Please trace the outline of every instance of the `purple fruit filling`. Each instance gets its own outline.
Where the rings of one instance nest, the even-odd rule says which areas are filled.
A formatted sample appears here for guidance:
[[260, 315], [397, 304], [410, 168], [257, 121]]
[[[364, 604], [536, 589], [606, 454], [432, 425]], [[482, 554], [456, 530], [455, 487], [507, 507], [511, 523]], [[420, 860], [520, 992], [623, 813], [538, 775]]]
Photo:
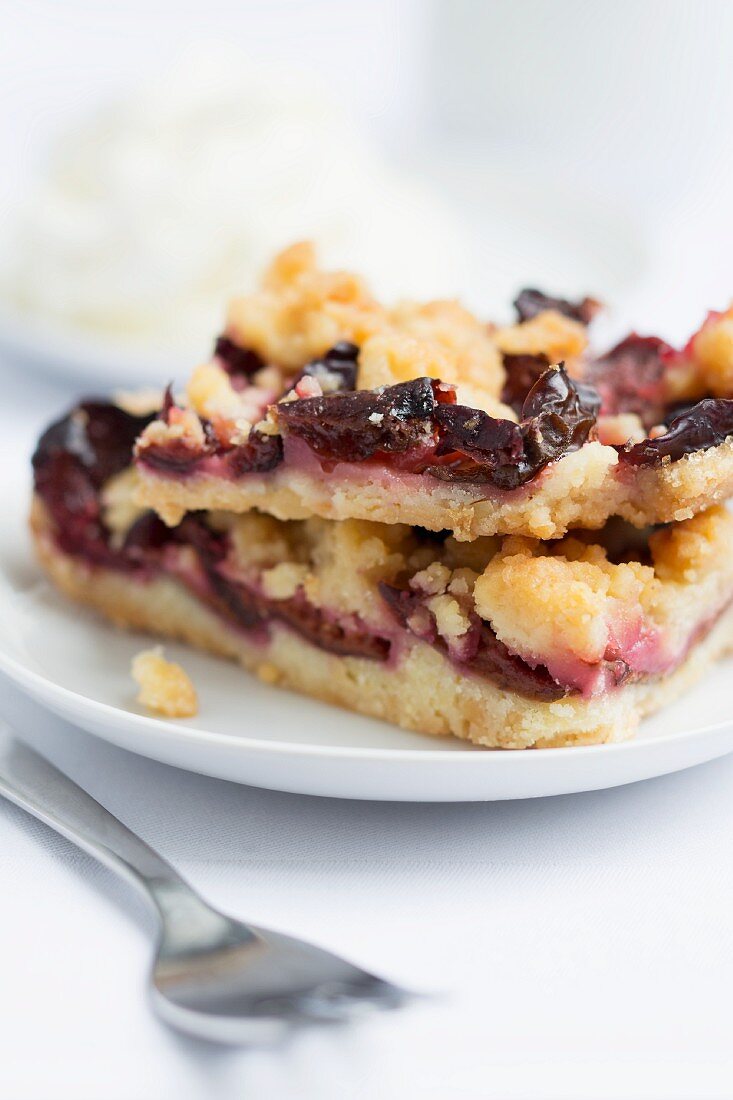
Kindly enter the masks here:
[[271, 601], [256, 590], [231, 581], [222, 574], [219, 567], [226, 557], [228, 548], [227, 536], [211, 531], [201, 516], [189, 515], [171, 533], [172, 541], [195, 549], [209, 586], [209, 601], [217, 611], [236, 625], [248, 630], [266, 626], [271, 621], [282, 621], [313, 644], [325, 650], [344, 656], [349, 655], [385, 659], [389, 656], [390, 643], [387, 639], [369, 632], [355, 620], [353, 629], [348, 629], [328, 616], [323, 610], [311, 604], [301, 592], [287, 600]]
[[601, 414], [612, 416], [625, 413], [637, 414], [647, 429], [664, 421], [666, 415], [664, 378], [669, 357], [674, 350], [658, 337], [643, 337], [633, 333], [604, 355], [590, 362], [586, 368], [584, 376], [599, 392], [602, 401]]
[[[488, 624], [473, 615], [468, 636], [463, 641], [460, 659], [451, 654], [453, 660], [463, 669], [486, 677], [501, 687], [532, 698], [550, 701], [562, 698], [569, 694], [569, 689], [558, 683], [543, 665], [533, 668], [519, 656], [513, 653], [501, 642]], [[410, 631], [417, 612], [429, 615], [427, 630], [422, 624], [418, 635], [448, 654], [448, 646], [434, 628], [434, 619], [425, 606], [421, 595], [409, 589], [381, 583], [380, 592], [403, 629]]]
[[587, 297], [578, 302], [574, 303], [563, 298], [550, 296], [535, 288], [526, 288], [521, 290], [514, 303], [519, 322], [523, 322], [531, 319], [543, 311], [553, 310], [587, 326], [601, 307], [600, 303], [594, 299]]
[[41, 438], [32, 459], [36, 491], [43, 499], [56, 525], [58, 546], [66, 553], [84, 555], [102, 564], [114, 564], [119, 554], [108, 546], [108, 534], [101, 516], [99, 492], [105, 482], [129, 466], [132, 449], [137, 436], [151, 420], [151, 416], [134, 416], [111, 404], [88, 399], [49, 427]]
[[688, 454], [718, 446], [733, 436], [733, 399], [707, 398], [671, 419], [665, 433], [653, 439], [648, 439], [620, 450], [620, 461], [636, 467], [660, 466], [664, 461], [675, 461]]
[[522, 413], [522, 408], [528, 394], [535, 384], [550, 366], [549, 359], [543, 355], [532, 355], [528, 354], [514, 355], [505, 354], [502, 359], [506, 374], [506, 378], [501, 397], [502, 402], [510, 406], [519, 417]]
[[228, 453], [227, 464], [229, 471], [233, 477], [237, 478], [247, 473], [264, 473], [275, 469], [281, 462], [283, 458], [283, 439], [278, 435], [266, 435], [254, 428], [250, 433], [247, 443], [237, 447]]
[[[282, 436], [300, 440], [323, 462], [361, 462], [373, 459], [407, 472], [425, 473], [441, 480], [489, 484], [499, 489], [514, 489], [527, 483], [551, 462], [576, 449], [593, 436], [599, 400], [593, 388], [570, 378], [562, 366], [544, 371], [523, 400], [521, 424], [495, 418], [482, 411], [455, 404], [455, 388], [427, 376], [371, 391], [351, 391], [356, 377], [356, 345], [337, 344], [324, 357], [309, 364], [301, 374], [336, 376], [338, 388], [321, 396], [281, 402], [273, 407]], [[236, 478], [248, 473], [265, 473], [277, 467], [284, 460], [283, 438], [252, 431], [245, 445], [222, 444], [209, 423], [204, 420], [205, 442], [195, 448], [182, 439], [163, 444], [145, 443], [136, 452], [140, 463], [173, 475], [192, 474], [202, 461], [213, 456], [225, 459], [219, 473]]]
[[315, 359], [308, 363], [292, 382], [292, 388], [304, 377], [311, 377], [321, 380], [326, 380], [329, 388], [327, 392], [346, 392], [355, 390], [358, 368], [358, 359], [359, 349], [357, 345], [347, 341], [341, 341], [328, 350], [321, 358]]
[[[266, 435], [257, 428], [251, 429], [246, 444], [224, 447], [217, 436], [210, 421], [201, 419], [204, 436], [203, 444], [194, 447], [186, 439], [174, 439], [161, 444], [146, 444], [141, 453], [145, 465], [168, 474], [184, 476], [192, 472], [203, 459], [216, 455], [224, 456], [226, 471], [235, 478], [247, 473], [262, 473], [270, 471], [279, 465], [283, 457], [283, 439], [277, 435]], [[174, 404], [168, 389], [159, 418], [168, 424]]]
[[377, 454], [402, 454], [411, 449], [433, 444], [435, 440], [435, 426], [434, 413], [439, 401], [455, 400], [454, 391], [429, 378], [420, 378], [374, 391], [361, 391], [300, 400], [279, 405], [277, 409], [278, 422], [287, 433], [303, 440], [321, 458], [337, 461], [361, 461]]
[[255, 590], [230, 581], [218, 570], [227, 553], [227, 536], [209, 529], [200, 515], [188, 515], [176, 528], [168, 528], [153, 512], [144, 513], [129, 529], [120, 547], [114, 548], [103, 520], [100, 492], [107, 479], [129, 467], [134, 440], [151, 417], [133, 417], [112, 405], [87, 401], [52, 426], [43, 434], [33, 458], [36, 491], [44, 502], [54, 522], [54, 537], [61, 551], [92, 564], [138, 574], [141, 578], [167, 572], [166, 551], [173, 546], [193, 547], [207, 582], [207, 601], [221, 615], [240, 627], [251, 630], [281, 620], [315, 645], [338, 654], [386, 659], [389, 655], [390, 641], [366, 630], [356, 619], [352, 630], [345, 628], [299, 594], [286, 601], [271, 601]]
[[599, 397], [591, 387], [573, 381], [561, 365], [545, 372], [532, 388], [524, 401], [520, 423], [493, 418], [484, 412], [457, 405], [438, 407], [435, 414], [439, 427], [439, 442], [434, 455], [445, 460], [442, 465], [428, 467], [428, 472], [445, 480], [487, 482], [500, 489], [509, 490], [522, 486], [535, 477], [548, 464], [577, 449], [594, 436]]
[[241, 389], [248, 383], [252, 376], [266, 365], [258, 354], [251, 349], [240, 347], [225, 334], [216, 339], [214, 354], [232, 380], [232, 384], [235, 389]]
[[[544, 664], [531, 664], [505, 646], [488, 624], [471, 611], [469, 631], [454, 643], [443, 640], [421, 593], [396, 584], [380, 583], [381, 596], [400, 630], [375, 631], [355, 615], [340, 619], [309, 602], [301, 589], [287, 600], [277, 601], [265, 597], [256, 579], [249, 582], [230, 579], [228, 534], [209, 528], [203, 513], [190, 513], [176, 528], [168, 528], [151, 512], [143, 514], [130, 528], [120, 546], [113, 541], [104, 521], [100, 492], [108, 479], [128, 468], [135, 435], [151, 418], [132, 416], [113, 406], [98, 402], [86, 402], [46, 430], [33, 457], [36, 491], [46, 506], [54, 524], [54, 537], [61, 551], [94, 566], [132, 573], [140, 584], [155, 576], [168, 575], [187, 586], [227, 622], [265, 640], [268, 626], [276, 622], [284, 624], [314, 645], [341, 656], [355, 656], [383, 661], [399, 654], [405, 632], [437, 648], [465, 672], [485, 677], [500, 687], [530, 698], [549, 701], [577, 693], [580, 688], [552, 675]], [[697, 450], [713, 431], [717, 442], [733, 433], [733, 400], [709, 400], [673, 421], [667, 436], [645, 442], [663, 455], [678, 454], [680, 436], [688, 450]], [[613, 648], [599, 667], [608, 689], [653, 674], [632, 669], [622, 654]], [[582, 406], [582, 395], [563, 389], [562, 372], [556, 371], [557, 388], [550, 400], [542, 400], [541, 407], [549, 417], [555, 405], [563, 410], [563, 425], [570, 417], [567, 402], [576, 410]], [[540, 394], [525, 402], [525, 411], [536, 418]], [[714, 618], [699, 626], [691, 638], [690, 646], [704, 634]], [[184, 548], [195, 555], [196, 569], [179, 552]]]

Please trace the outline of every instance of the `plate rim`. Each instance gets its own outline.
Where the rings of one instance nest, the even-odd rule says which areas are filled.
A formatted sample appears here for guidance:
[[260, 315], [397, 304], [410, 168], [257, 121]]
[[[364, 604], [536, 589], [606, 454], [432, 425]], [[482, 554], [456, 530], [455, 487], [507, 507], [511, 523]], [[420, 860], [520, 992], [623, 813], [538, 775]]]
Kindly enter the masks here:
[[[518, 762], [497, 765], [501, 767], [521, 767], [528, 751], [532, 760], [553, 758], [559, 761], [570, 758], [574, 760], [591, 755], [617, 757], [639, 751], [654, 751], [678, 742], [717, 732], [731, 726], [733, 717], [705, 726], [665, 733], [645, 741], [634, 736], [623, 741], [588, 745], [537, 748], [530, 750], [503, 750], [485, 746], [472, 746], [476, 751], [448, 753], [443, 749], [425, 749], [315, 744], [232, 735], [192, 725], [175, 726], [170, 720], [142, 714], [96, 699], [58, 683], [42, 673], [29, 667], [21, 660], [0, 649], [0, 670], [15, 683], [30, 690], [35, 698], [47, 702], [48, 697], [77, 704], [111, 717], [117, 716], [142, 729], [148, 729], [171, 740], [188, 740], [195, 743], [228, 748], [237, 747], [256, 754], [319, 757], [341, 760], [420, 762], [432, 766], [461, 760], [474, 767], [480, 758], [491, 761], [493, 766], [498, 760]], [[352, 712], [345, 708], [335, 708], [348, 717]], [[323, 706], [330, 705], [320, 700], [313, 700]]]

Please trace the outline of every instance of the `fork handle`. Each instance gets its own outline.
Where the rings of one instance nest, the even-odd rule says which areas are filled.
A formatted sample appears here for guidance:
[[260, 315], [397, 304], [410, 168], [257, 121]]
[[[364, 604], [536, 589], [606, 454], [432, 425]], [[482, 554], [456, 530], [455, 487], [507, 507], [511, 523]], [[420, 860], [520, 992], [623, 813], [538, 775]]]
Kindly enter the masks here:
[[0, 728], [0, 794], [42, 821], [141, 889], [160, 909], [160, 894], [192, 890], [170, 864], [70, 778], [23, 742], [13, 737], [5, 725]]

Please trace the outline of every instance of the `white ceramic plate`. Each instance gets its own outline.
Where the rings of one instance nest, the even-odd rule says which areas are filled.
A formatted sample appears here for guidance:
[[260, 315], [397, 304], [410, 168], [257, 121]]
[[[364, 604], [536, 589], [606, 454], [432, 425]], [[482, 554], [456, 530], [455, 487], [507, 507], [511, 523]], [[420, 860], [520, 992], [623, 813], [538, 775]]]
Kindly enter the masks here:
[[65, 602], [43, 579], [33, 561], [25, 520], [28, 493], [27, 478], [11, 476], [4, 484], [0, 501], [4, 523], [0, 529], [0, 669], [28, 694], [65, 719], [120, 746], [179, 767], [240, 782], [286, 791], [347, 798], [416, 801], [465, 801], [535, 797], [610, 787], [678, 770], [733, 750], [733, 713], [729, 691], [732, 663], [722, 664], [698, 688], [665, 713], [645, 724], [637, 740], [617, 745], [511, 753], [474, 749], [454, 740], [424, 737], [265, 686], [235, 666], [171, 644], [167, 652], [184, 663], [200, 693], [200, 712], [197, 719], [173, 722], [152, 718], [138, 709], [129, 672], [131, 657], [147, 642], [141, 637], [117, 632], [95, 616]]

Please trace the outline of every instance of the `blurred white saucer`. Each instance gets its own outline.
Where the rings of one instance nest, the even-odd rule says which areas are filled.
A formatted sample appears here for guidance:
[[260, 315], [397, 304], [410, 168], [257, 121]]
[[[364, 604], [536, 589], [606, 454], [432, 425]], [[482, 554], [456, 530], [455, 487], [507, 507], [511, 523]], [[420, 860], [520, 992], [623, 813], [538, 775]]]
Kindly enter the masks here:
[[[633, 320], [627, 308], [650, 266], [649, 244], [630, 213], [603, 198], [547, 176], [532, 180], [523, 172], [491, 166], [454, 152], [448, 157], [419, 166], [470, 227], [468, 258], [455, 293], [484, 318], [508, 319], [511, 299], [522, 285], [536, 285], [550, 292], [571, 295], [593, 294], [612, 307], [596, 324], [596, 338], [601, 344]], [[195, 363], [208, 354], [211, 345], [190, 348], [190, 352], [139, 349], [13, 311], [7, 303], [0, 303], [0, 353], [26, 369], [94, 385], [105, 391], [119, 385], [182, 383]]]
[[54, 378], [93, 385], [101, 394], [120, 386], [149, 383], [163, 385], [177, 378], [184, 378], [196, 360], [195, 353], [190, 362], [182, 362], [180, 356], [157, 354], [148, 355], [109, 341], [21, 315], [4, 304], [0, 304], [0, 352], [5, 360], [13, 366]]

